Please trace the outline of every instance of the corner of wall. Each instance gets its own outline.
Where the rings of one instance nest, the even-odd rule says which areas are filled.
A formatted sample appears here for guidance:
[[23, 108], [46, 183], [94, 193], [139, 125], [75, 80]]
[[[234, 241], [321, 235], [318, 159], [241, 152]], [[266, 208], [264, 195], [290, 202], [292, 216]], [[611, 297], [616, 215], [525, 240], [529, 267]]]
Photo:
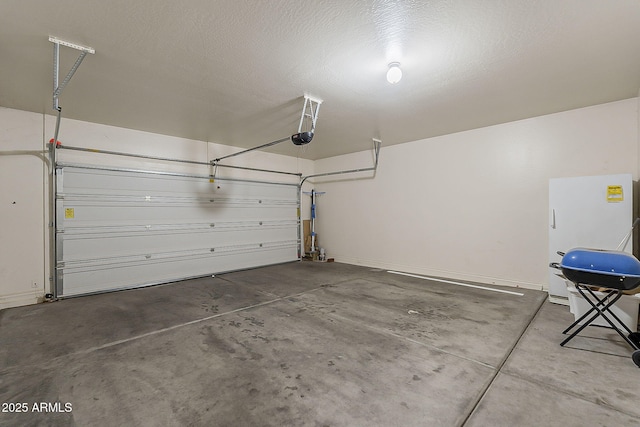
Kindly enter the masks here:
[[[634, 187], [633, 192], [634, 200], [633, 207], [634, 217], [640, 217], [640, 88], [638, 91], [638, 96], [636, 100], [636, 118], [637, 116], [636, 124], [637, 128], [636, 137], [636, 144], [637, 166], [635, 177], [636, 175], [638, 177], [638, 181], [634, 181]], [[633, 237], [633, 251], [636, 258], [640, 253], [640, 238], [637, 229]]]
[[636, 100], [637, 104], [637, 108], [636, 112], [637, 116], [637, 131], [636, 135], [638, 152], [638, 168], [637, 173], [640, 180], [640, 88], [638, 91], [638, 96]]

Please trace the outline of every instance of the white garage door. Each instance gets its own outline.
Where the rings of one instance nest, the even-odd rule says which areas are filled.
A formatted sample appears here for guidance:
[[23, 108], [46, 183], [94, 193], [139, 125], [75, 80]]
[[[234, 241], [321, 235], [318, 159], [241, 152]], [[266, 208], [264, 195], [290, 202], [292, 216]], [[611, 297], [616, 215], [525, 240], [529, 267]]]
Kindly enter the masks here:
[[299, 193], [297, 185], [236, 180], [227, 180], [165, 173], [99, 168], [77, 165], [59, 165], [57, 169], [56, 228], [56, 295], [62, 297], [151, 285], [224, 272], [299, 260]]

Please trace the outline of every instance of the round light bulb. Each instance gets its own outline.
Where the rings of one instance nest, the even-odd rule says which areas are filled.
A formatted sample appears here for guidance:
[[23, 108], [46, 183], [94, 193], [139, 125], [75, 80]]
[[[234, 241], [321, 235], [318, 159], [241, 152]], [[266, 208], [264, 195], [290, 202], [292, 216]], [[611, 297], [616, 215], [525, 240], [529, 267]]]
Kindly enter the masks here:
[[402, 76], [402, 71], [400, 67], [400, 64], [396, 62], [389, 64], [389, 69], [386, 76], [388, 82], [392, 84], [396, 84], [397, 83], [401, 80]]

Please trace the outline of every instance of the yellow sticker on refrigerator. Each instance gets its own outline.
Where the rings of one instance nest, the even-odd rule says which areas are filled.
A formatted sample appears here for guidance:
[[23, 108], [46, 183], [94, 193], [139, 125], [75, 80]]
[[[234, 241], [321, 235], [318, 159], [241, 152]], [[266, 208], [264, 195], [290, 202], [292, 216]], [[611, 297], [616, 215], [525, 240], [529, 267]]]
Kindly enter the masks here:
[[65, 219], [73, 219], [74, 217], [74, 208], [65, 208]]
[[621, 202], [624, 200], [623, 189], [621, 185], [609, 185], [607, 189], [607, 202], [612, 203], [617, 202]]

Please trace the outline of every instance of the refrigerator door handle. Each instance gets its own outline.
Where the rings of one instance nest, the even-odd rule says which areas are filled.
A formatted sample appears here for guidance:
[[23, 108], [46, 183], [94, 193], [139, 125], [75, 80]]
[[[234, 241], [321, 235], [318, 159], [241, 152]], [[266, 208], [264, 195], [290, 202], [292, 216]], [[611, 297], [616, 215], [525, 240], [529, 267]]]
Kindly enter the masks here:
[[556, 229], [556, 222], [555, 209], [552, 208], [551, 211], [550, 223], [550, 227], [553, 229]]

